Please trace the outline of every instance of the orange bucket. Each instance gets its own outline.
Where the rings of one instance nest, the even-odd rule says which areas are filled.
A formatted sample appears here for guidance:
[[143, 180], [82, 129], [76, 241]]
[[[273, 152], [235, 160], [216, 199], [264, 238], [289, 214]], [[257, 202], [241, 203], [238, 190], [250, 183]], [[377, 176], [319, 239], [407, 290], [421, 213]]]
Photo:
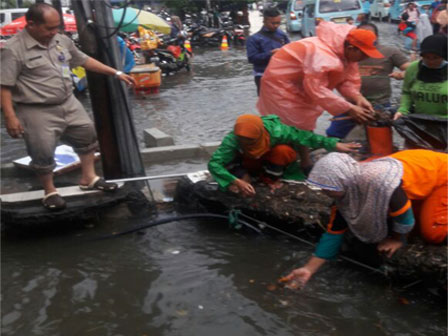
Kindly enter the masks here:
[[367, 137], [370, 149], [370, 153], [374, 155], [383, 156], [388, 155], [393, 153], [393, 148], [392, 131], [391, 127], [387, 126], [366, 126]]

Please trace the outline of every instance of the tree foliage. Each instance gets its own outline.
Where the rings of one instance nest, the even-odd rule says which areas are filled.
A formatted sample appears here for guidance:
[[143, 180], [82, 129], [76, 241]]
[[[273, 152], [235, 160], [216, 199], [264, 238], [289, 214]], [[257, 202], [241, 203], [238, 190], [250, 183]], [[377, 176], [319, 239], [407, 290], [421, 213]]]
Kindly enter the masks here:
[[31, 6], [34, 2], [35, 1], [25, 0], [26, 1], [20, 0], [0, 0], [0, 8], [2, 9], [21, 8], [27, 8]]
[[15, 8], [16, 8], [16, 0], [2, 0], [0, 1], [1, 7], [2, 9]]

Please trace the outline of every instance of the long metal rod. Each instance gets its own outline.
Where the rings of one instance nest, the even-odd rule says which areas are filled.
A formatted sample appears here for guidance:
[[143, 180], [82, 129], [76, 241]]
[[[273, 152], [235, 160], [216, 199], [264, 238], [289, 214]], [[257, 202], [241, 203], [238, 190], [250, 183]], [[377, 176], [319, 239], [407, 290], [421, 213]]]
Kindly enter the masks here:
[[129, 178], [117, 179], [107, 180], [107, 182], [111, 182], [115, 183], [122, 182], [127, 182], [140, 181], [149, 180], [162, 179], [178, 177], [186, 176], [187, 175], [191, 173], [179, 173], [177, 174], [168, 174], [164, 175], [148, 176], [137, 177]]

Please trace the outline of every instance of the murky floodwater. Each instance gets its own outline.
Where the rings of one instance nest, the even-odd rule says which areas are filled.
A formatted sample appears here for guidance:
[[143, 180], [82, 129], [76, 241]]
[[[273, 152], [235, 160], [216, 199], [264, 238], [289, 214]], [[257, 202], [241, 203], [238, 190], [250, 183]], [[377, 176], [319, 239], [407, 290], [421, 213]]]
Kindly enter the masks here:
[[[323, 268], [304, 290], [296, 292], [274, 286], [277, 278], [305, 262], [312, 251], [306, 245], [282, 238], [243, 234], [229, 230], [226, 223], [211, 221], [179, 221], [150, 229], [141, 234], [133, 234], [114, 239], [86, 242], [87, 239], [118, 231], [147, 222], [148, 218], [131, 218], [123, 207], [118, 207], [97, 221], [85, 227], [25, 236], [3, 234], [1, 285], [2, 309], [2, 335], [62, 335], [66, 336], [89, 335], [196, 335], [366, 335], [446, 335], [446, 304], [417, 286], [405, 291], [378, 276], [336, 261]], [[196, 51], [192, 73], [181, 73], [164, 79], [160, 95], [133, 98], [135, 118], [140, 142], [143, 128], [156, 127], [173, 136], [177, 145], [220, 140], [231, 127], [237, 115], [255, 111], [256, 97], [251, 68], [247, 63], [244, 49], [233, 49], [225, 53], [218, 50]], [[2, 128], [2, 161], [7, 162], [25, 153], [22, 142], [8, 139]], [[192, 159], [174, 166], [158, 165], [148, 168], [150, 172], [163, 173], [189, 171], [204, 164]], [[386, 43], [396, 43], [395, 26], [384, 23], [379, 27]], [[319, 123], [319, 132], [325, 129], [328, 117], [322, 117]], [[394, 84], [396, 96], [399, 86]]]

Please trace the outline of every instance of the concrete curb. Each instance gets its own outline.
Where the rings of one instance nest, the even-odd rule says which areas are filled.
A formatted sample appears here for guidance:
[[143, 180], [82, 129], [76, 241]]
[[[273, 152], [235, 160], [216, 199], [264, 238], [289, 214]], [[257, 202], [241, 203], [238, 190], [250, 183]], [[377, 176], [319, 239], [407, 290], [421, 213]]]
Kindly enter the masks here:
[[[210, 142], [206, 143], [193, 145], [178, 145], [146, 148], [141, 150], [141, 154], [144, 164], [154, 164], [176, 160], [199, 158], [208, 159], [221, 143], [219, 142]], [[1, 177], [3, 178], [25, 177], [34, 176], [34, 174], [31, 170], [18, 168], [13, 163], [1, 164]]]

